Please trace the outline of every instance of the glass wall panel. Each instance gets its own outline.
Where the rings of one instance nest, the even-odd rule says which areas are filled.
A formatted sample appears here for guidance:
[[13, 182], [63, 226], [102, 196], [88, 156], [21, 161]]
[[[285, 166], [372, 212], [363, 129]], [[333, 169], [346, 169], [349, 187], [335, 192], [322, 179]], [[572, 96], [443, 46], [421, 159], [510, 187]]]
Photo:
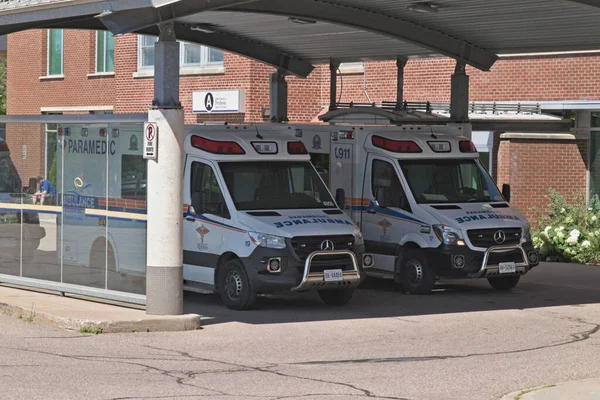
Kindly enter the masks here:
[[19, 157], [22, 149], [22, 124], [12, 123], [6, 125], [6, 141], [0, 141], [0, 274], [21, 276], [21, 242], [22, 230], [21, 221], [22, 217], [21, 208], [23, 188], [21, 177], [19, 171], [23, 165]]
[[24, 188], [22, 218], [22, 276], [50, 281], [61, 282], [61, 264], [58, 249], [58, 232], [61, 214], [57, 199], [58, 194], [56, 177], [57, 171], [57, 154], [60, 150], [57, 144], [57, 133], [56, 126], [49, 126], [37, 124], [24, 124], [22, 130], [24, 145], [22, 151], [23, 166], [21, 176]]
[[63, 282], [106, 289], [106, 258], [107, 254], [106, 219], [107, 201], [106, 197], [107, 179], [107, 164], [109, 154], [115, 151], [108, 139], [108, 127], [104, 125], [59, 125], [58, 130], [59, 141], [62, 147], [62, 154], [59, 153], [58, 183], [63, 214], [60, 236], [63, 268]]
[[146, 229], [147, 163], [142, 157], [143, 129], [143, 124], [117, 124], [109, 126], [110, 136], [110, 146], [115, 150], [109, 154], [108, 175], [108, 218], [107, 222], [109, 246], [107, 254], [108, 266], [108, 289], [132, 293], [145, 294], [146, 246]]

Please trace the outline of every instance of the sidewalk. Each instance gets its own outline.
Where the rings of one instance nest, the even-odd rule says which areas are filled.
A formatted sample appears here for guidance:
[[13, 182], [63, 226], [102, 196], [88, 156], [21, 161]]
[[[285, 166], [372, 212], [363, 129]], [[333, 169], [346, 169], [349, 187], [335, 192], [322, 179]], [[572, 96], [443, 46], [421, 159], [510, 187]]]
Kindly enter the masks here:
[[195, 330], [200, 328], [201, 317], [196, 314], [190, 314], [179, 316], [150, 316], [143, 310], [100, 303], [72, 297], [61, 297], [60, 295], [19, 289], [0, 285], [0, 313], [9, 316], [37, 323], [47, 323], [63, 329], [94, 333], [177, 331]]
[[596, 378], [585, 380], [572, 382], [519, 391], [505, 396], [500, 400], [596, 400], [600, 399], [600, 378]]

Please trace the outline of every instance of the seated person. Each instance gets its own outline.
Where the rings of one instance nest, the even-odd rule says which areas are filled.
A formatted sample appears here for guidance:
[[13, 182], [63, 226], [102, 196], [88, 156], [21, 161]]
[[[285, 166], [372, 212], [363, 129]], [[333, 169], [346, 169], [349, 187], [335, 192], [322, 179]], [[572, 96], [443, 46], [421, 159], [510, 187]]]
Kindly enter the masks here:
[[36, 192], [32, 195], [33, 203], [35, 205], [39, 199], [40, 205], [44, 205], [44, 203], [51, 204], [54, 202], [55, 194], [56, 196], [55, 190], [51, 182], [47, 180], [40, 176], [37, 180], [38, 184], [38, 188]]

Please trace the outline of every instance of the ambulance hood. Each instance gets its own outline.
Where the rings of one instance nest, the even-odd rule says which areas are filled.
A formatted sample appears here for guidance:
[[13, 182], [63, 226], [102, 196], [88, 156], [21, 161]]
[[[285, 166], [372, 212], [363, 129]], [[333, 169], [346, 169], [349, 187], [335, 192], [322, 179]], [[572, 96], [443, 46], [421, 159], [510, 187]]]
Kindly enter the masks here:
[[517, 211], [506, 203], [456, 203], [458, 204], [430, 205], [420, 205], [442, 224], [455, 228], [464, 230], [475, 229], [498, 228], [518, 228], [528, 226], [527, 220]]
[[[338, 214], [328, 214], [320, 209], [312, 209], [310, 210], [288, 210], [266, 211], [240, 211], [238, 214], [239, 221], [250, 231], [290, 238], [297, 236], [347, 235], [359, 230], [344, 213]], [[330, 213], [336, 210], [326, 210]]]

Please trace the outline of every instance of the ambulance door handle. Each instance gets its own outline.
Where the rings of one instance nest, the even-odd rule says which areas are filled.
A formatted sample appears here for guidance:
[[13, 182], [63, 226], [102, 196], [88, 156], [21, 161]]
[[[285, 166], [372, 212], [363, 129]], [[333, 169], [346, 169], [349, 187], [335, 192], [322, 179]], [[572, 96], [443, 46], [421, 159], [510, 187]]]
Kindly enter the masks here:
[[376, 214], [376, 210], [374, 209], [369, 209], [368, 208], [367, 213], [372, 214]]
[[190, 222], [194, 222], [196, 221], [195, 218], [190, 217], [186, 217], [186, 220]]

